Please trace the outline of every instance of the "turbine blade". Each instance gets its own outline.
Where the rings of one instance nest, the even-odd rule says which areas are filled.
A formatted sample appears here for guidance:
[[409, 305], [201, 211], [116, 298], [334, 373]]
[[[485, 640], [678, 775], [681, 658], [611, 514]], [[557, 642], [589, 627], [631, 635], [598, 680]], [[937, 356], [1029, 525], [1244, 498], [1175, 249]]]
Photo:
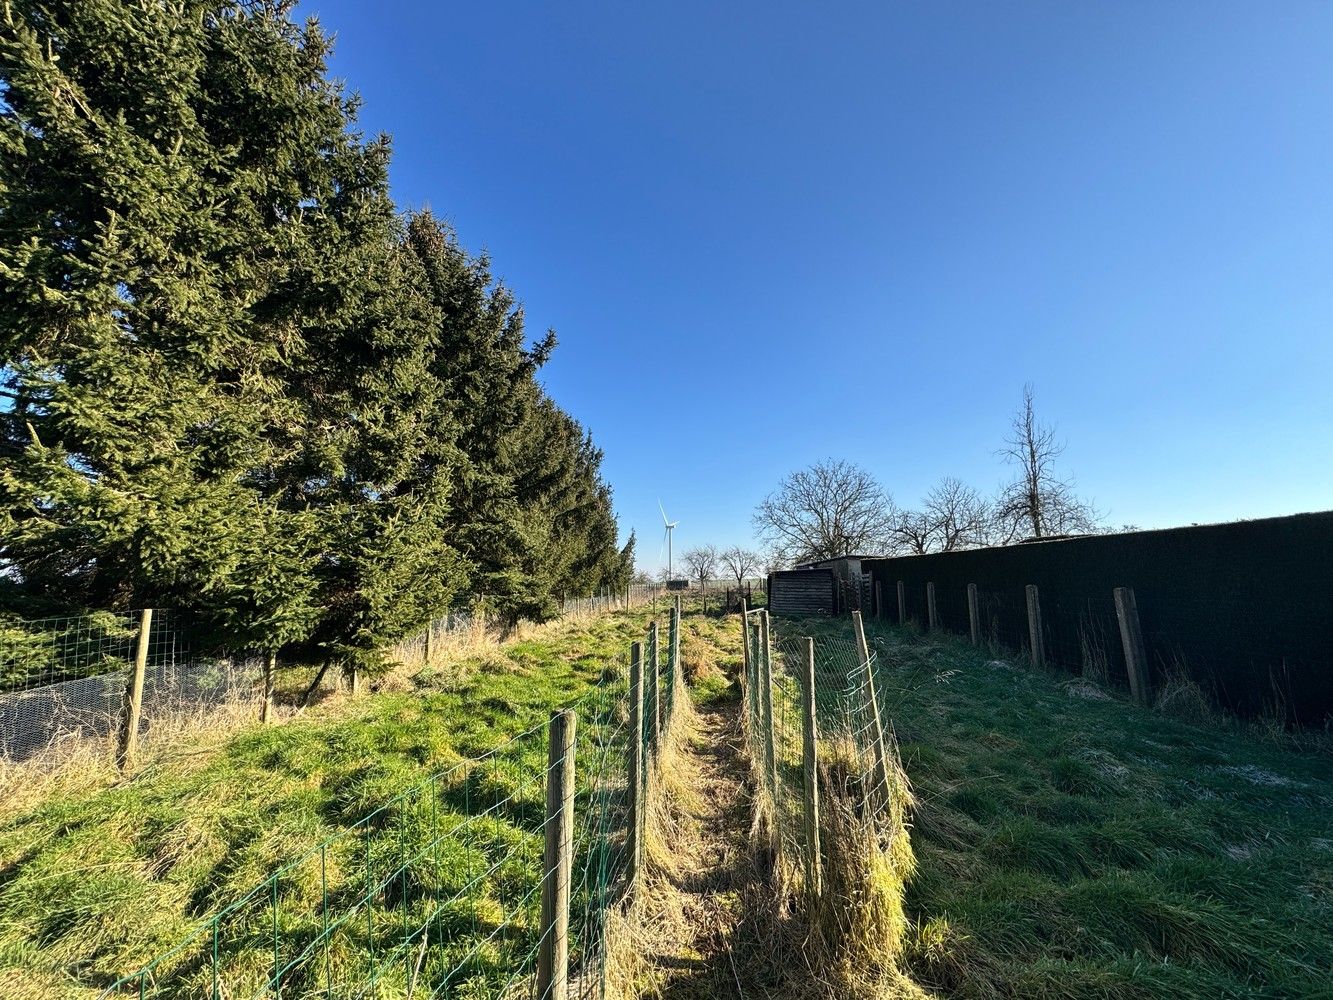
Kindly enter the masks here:
[[659, 497], [659, 509], [663, 519], [665, 525], [668, 520], [663, 506]]

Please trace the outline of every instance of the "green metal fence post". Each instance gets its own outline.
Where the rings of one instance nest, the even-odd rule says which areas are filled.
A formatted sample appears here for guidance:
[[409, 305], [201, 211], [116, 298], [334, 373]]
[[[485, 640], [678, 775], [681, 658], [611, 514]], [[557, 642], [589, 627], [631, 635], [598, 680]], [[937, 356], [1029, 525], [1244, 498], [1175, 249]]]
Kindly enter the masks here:
[[857, 654], [866, 673], [866, 709], [871, 725], [872, 749], [875, 768], [875, 785], [882, 795], [887, 793], [888, 785], [887, 754], [879, 706], [875, 690], [873, 665], [865, 635], [862, 617], [860, 611], [853, 611], [852, 615], [857, 647]]
[[658, 747], [661, 730], [661, 704], [659, 653], [659, 636], [658, 623], [654, 620], [650, 626], [648, 640], [649, 647], [648, 652], [647, 682], [651, 697], [651, 707], [648, 723], [651, 754], [655, 756]]

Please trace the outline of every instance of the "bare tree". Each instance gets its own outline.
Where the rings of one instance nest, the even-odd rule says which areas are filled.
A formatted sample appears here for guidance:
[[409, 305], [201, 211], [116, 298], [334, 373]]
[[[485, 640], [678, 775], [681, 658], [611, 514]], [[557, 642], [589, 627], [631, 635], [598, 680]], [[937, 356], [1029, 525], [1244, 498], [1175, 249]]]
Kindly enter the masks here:
[[1057, 440], [1053, 427], [1039, 423], [1035, 415], [1034, 390], [1030, 384], [1024, 387], [1022, 405], [1012, 419], [1010, 435], [998, 453], [1009, 463], [1019, 467], [1019, 477], [1002, 490], [997, 500], [997, 515], [1039, 538], [1051, 535], [1096, 530], [1101, 516], [1092, 504], [1077, 495], [1072, 479], [1061, 479], [1055, 472], [1055, 461], [1064, 451], [1064, 443]]
[[738, 587], [743, 586], [746, 578], [752, 575], [760, 568], [763, 558], [761, 554], [753, 550], [738, 546], [733, 546], [722, 551], [719, 555], [721, 561], [728, 571], [736, 577]]
[[975, 490], [954, 477], [945, 477], [926, 495], [920, 510], [898, 510], [892, 526], [892, 536], [897, 549], [913, 554], [956, 550], [984, 544], [992, 505]]
[[716, 547], [710, 545], [696, 546], [684, 553], [683, 559], [692, 579], [697, 580], [702, 588], [708, 581], [716, 576], [718, 567], [718, 553]]
[[981, 544], [991, 505], [975, 490], [954, 477], [944, 477], [928, 494], [924, 502], [925, 515], [934, 530], [936, 550], [946, 552], [973, 547]]
[[761, 502], [752, 519], [765, 542], [790, 562], [796, 562], [834, 558], [883, 548], [890, 538], [895, 511], [892, 499], [866, 470], [846, 461], [829, 459], [787, 476], [775, 491]]
[[935, 537], [934, 526], [924, 511], [909, 510], [901, 509], [896, 512], [890, 531], [895, 550], [913, 554], [925, 554], [932, 550]]

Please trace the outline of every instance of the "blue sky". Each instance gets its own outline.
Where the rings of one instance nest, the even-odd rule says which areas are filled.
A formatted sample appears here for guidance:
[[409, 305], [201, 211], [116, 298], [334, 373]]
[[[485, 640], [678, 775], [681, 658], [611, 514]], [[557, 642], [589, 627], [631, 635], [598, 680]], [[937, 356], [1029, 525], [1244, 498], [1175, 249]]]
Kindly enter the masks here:
[[829, 455], [860, 462], [906, 505], [948, 473], [989, 492], [1009, 475], [994, 454], [1025, 381], [1035, 384], [1040, 412], [1069, 442], [1063, 464], [1114, 521], [1159, 526], [1333, 508], [1333, 3], [1192, 3], [554, 4], [308, 1], [301, 7], [338, 35], [332, 70], [363, 96], [362, 126], [394, 136], [393, 192], [403, 207], [428, 206], [453, 222], [466, 246], [490, 251], [496, 271], [522, 298], [533, 334], [553, 326], [562, 343], [544, 377], [553, 396], [591, 429], [604, 450], [623, 530], [638, 528], [642, 564], [658, 561], [660, 497], [680, 523], [675, 546], [749, 541], [752, 507], [788, 472]]

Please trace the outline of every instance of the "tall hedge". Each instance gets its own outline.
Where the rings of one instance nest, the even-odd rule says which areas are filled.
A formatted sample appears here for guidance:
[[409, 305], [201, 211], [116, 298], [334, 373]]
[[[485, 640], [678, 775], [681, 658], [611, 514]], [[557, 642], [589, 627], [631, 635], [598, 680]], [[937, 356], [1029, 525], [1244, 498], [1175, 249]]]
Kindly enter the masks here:
[[372, 665], [386, 646], [448, 608], [480, 597], [509, 617], [549, 615], [554, 596], [628, 581], [598, 452], [582, 428], [546, 396], [535, 378], [556, 344], [551, 334], [529, 344], [516, 298], [433, 217], [398, 214], [388, 194], [389, 144], [356, 131], [356, 101], [327, 76], [328, 39], [316, 22], [294, 23], [290, 3], [206, 0], [137, 4], [114, 0], [10, 0], [0, 32], [0, 605], [28, 612], [155, 605], [187, 608], [227, 644], [269, 648], [312, 643], [344, 662]]

